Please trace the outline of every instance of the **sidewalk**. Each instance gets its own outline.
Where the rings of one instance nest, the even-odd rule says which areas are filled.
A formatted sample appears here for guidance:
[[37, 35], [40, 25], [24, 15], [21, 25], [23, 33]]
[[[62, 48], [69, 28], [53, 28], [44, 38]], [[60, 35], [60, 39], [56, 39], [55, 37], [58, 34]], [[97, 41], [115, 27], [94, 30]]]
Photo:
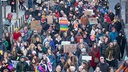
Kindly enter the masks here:
[[[21, 17], [23, 17], [24, 14], [25, 13], [25, 11], [19, 10], [19, 12], [18, 12], [19, 14], [18, 14], [19, 19], [16, 19], [16, 13], [12, 13], [13, 14], [13, 18], [12, 21], [11, 21], [12, 25], [10, 26], [9, 31], [11, 32], [12, 31], [14, 30], [15, 27], [19, 27], [19, 24], [20, 22], [19, 22], [19, 19], [21, 19]], [[7, 17], [8, 13], [11, 13], [11, 7], [10, 6], [6, 6], [6, 17]], [[3, 14], [2, 14], [2, 17], [3, 17], [3, 23], [6, 20], [4, 19], [4, 7], [2, 7], [2, 12]], [[18, 22], [16, 23], [16, 22]], [[16, 24], [18, 24], [16, 25]], [[18, 25], [18, 26], [17, 26]]]

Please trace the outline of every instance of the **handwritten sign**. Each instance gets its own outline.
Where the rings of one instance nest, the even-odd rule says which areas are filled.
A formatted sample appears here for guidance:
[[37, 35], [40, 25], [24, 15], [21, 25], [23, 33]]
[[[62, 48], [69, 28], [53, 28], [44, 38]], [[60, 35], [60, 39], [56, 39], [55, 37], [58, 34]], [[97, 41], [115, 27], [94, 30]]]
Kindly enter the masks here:
[[47, 16], [47, 22], [48, 24], [52, 24], [53, 22], [53, 16]]
[[98, 24], [97, 18], [89, 18], [89, 23], [92, 24]]
[[70, 45], [70, 41], [63, 41], [62, 40], [61, 45]]
[[92, 56], [82, 56], [82, 60], [86, 60], [87, 61], [92, 60]]
[[36, 21], [32, 21], [31, 24], [31, 30], [37, 30], [38, 33], [40, 33], [42, 29], [42, 25], [41, 27], [40, 22], [39, 20], [34, 20]]

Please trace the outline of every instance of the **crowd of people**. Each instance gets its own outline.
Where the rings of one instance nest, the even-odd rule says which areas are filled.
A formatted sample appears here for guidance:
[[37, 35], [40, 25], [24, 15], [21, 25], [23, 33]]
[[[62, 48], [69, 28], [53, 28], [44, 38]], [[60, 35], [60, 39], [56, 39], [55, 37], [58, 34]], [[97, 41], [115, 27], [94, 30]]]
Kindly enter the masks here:
[[[15, 28], [13, 33], [12, 34], [7, 32], [1, 39], [0, 37], [0, 71], [5, 72], [28, 72], [26, 71], [35, 72], [89, 72], [91, 67], [95, 72], [118, 72], [122, 71], [124, 72], [128, 72], [128, 59], [126, 56], [125, 60], [119, 68], [118, 62], [122, 62], [124, 56], [124, 52], [126, 45], [126, 39], [123, 30], [123, 20], [121, 20], [120, 12], [121, 7], [119, 3], [115, 6], [115, 13], [110, 10], [109, 7], [110, 6], [108, 1], [106, 0], [50, 0], [51, 2], [47, 0], [28, 0], [28, 7], [26, 7], [25, 12], [25, 16], [26, 20], [25, 20], [23, 25], [22, 26], [23, 29]], [[72, 44], [76, 44], [77, 46], [76, 51], [70, 52], [68, 52], [68, 53], [64, 51], [64, 47], [61, 43], [64, 41], [69, 41], [71, 45]], [[67, 31], [61, 31], [60, 29], [59, 18], [62, 17], [67, 18], [68, 22], [69, 22]], [[42, 28], [40, 34], [37, 29], [33, 30], [31, 30], [31, 21], [36, 21], [34, 20], [39, 20], [41, 24]], [[48, 25], [48, 21], [47, 17], [48, 15], [53, 16], [53, 23]], [[89, 19], [90, 18], [96, 18], [98, 23], [96, 24], [90, 24]], [[88, 16], [86, 12], [85, 11], [89, 9], [93, 10], [93, 14], [89, 15]], [[91, 57], [91, 60], [89, 60], [83, 59], [83, 56], [87, 56]], [[15, 0], [11, 0], [15, 3], [10, 3], [12, 4], [16, 4]], [[12, 8], [11, 12], [15, 11], [13, 7]], [[19, 4], [23, 7], [22, 3]], [[19, 2], [22, 2], [22, 0], [19, 0]]]

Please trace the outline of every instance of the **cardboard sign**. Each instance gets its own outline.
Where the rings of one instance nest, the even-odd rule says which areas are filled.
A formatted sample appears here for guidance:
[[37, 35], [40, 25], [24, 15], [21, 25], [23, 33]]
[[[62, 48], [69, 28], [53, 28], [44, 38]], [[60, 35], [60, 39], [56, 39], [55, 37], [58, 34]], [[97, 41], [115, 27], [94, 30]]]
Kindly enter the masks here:
[[40, 33], [42, 29], [42, 25], [41, 27], [40, 22], [39, 20], [34, 20], [36, 21], [31, 21], [31, 27], [30, 25], [32, 31], [33, 30], [37, 30], [38, 33]]
[[87, 61], [92, 60], [92, 56], [82, 56], [82, 60], [86, 60]]
[[98, 24], [97, 18], [89, 18], [89, 23], [92, 24]]
[[71, 44], [69, 45], [63, 45], [64, 49], [64, 52], [67, 53], [71, 52], [75, 52], [77, 48], [77, 44]]
[[53, 16], [47, 16], [47, 22], [48, 24], [52, 24], [53, 22]]
[[92, 15], [93, 14], [93, 10], [92, 9], [88, 9], [87, 11], [86, 9], [84, 13], [87, 15]]

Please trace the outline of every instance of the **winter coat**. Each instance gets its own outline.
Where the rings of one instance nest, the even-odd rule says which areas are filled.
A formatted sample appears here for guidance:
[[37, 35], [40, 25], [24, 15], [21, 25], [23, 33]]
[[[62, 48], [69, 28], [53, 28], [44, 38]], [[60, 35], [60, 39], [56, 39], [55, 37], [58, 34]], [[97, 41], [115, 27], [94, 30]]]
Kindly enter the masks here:
[[109, 35], [112, 42], [115, 40], [116, 40], [116, 39], [118, 35], [118, 33], [116, 32], [110, 32], [110, 34]]
[[101, 72], [109, 72], [109, 64], [107, 63], [99, 63], [97, 66], [100, 68]]
[[[0, 51], [2, 52], [2, 56], [3, 54], [6, 50], [6, 46], [2, 43], [0, 43]], [[0, 53], [0, 55], [1, 55], [1, 54]]]
[[117, 56], [116, 57], [117, 53], [116, 55], [116, 50], [113, 46], [112, 48], [109, 47], [107, 48], [106, 49], [105, 57], [111, 61], [112, 61], [112, 57], [113, 58], [115, 59]]
[[17, 72], [23, 72], [21, 71], [27, 72], [28, 66], [29, 65], [25, 62], [18, 62], [16, 68]]
[[107, 22], [103, 22], [102, 25], [102, 27], [106, 29], [107, 30], [109, 30], [109, 24]]
[[96, 35], [97, 40], [99, 40], [100, 36], [101, 37], [105, 35], [102, 33]]
[[114, 58], [119, 59], [120, 57], [120, 48], [118, 44], [117, 43], [114, 47], [116, 51], [116, 57]]
[[86, 16], [87, 17], [83, 16], [80, 18], [80, 19], [83, 25], [84, 24], [86, 26], [88, 21], [88, 17]]
[[98, 64], [93, 61], [95, 60], [93, 59], [98, 58], [99, 61], [100, 59], [100, 51], [97, 47], [95, 50], [93, 47], [89, 53], [90, 56], [92, 56], [92, 61], [91, 59], [90, 64], [92, 67], [96, 67], [97, 65]]
[[83, 62], [88, 62], [86, 60], [82, 60], [82, 56], [88, 56], [88, 55], [87, 51], [85, 54], [80, 54], [78, 62], [80, 66], [82, 63]]
[[111, 21], [110, 17], [106, 14], [104, 18], [105, 20], [106, 18], [107, 23], [110, 24], [111, 22]]
[[112, 22], [114, 19], [114, 15], [115, 17], [114, 13], [109, 13], [109, 16]]
[[16, 33], [15, 31], [13, 34], [13, 38], [16, 42], [21, 35], [21, 33], [19, 32]]
[[118, 33], [122, 28], [121, 22], [117, 21], [115, 24], [115, 28], [117, 31]]

